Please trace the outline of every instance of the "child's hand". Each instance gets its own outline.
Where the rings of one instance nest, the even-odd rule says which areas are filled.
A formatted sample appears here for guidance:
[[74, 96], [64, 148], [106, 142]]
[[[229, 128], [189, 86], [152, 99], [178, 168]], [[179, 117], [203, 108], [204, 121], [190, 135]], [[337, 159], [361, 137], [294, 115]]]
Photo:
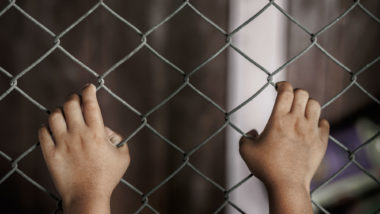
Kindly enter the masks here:
[[[319, 103], [313, 99], [309, 99], [308, 93], [303, 90], [293, 90], [292, 86], [287, 82], [280, 82], [277, 89], [278, 93], [275, 105], [271, 116], [264, 130], [260, 136], [254, 129], [247, 134], [253, 136], [253, 140], [245, 137], [240, 140], [240, 151], [241, 155], [251, 171], [255, 176], [262, 180], [269, 190], [280, 190], [289, 191], [293, 194], [290, 200], [295, 200], [296, 191], [307, 193], [305, 198], [309, 198], [309, 194], [310, 182], [320, 163], [325, 153], [327, 146], [329, 130], [329, 124], [327, 120], [320, 120], [320, 115], [321, 109]], [[281, 192], [281, 199], [284, 199], [284, 192]], [[290, 213], [299, 213], [295, 211]]]
[[[110, 129], [104, 126], [101, 113], [96, 96], [96, 89], [94, 85], [89, 85], [83, 89], [81, 99], [77, 94], [73, 94], [63, 105], [63, 112], [59, 108], [50, 114], [49, 121], [49, 127], [52, 133], [52, 137], [49, 133], [48, 127], [44, 126], [39, 129], [39, 138], [44, 157], [56, 187], [62, 198], [65, 211], [74, 212], [76, 204], [82, 208], [76, 209], [78, 212], [89, 211], [89, 209], [83, 208], [84, 204], [90, 207], [91, 203], [104, 204], [108, 210], [109, 200], [113, 190], [119, 182], [129, 165], [130, 159], [128, 148], [126, 144], [118, 148], [115, 145], [121, 141], [121, 137]], [[110, 211], [98, 209], [97, 212], [102, 213]]]

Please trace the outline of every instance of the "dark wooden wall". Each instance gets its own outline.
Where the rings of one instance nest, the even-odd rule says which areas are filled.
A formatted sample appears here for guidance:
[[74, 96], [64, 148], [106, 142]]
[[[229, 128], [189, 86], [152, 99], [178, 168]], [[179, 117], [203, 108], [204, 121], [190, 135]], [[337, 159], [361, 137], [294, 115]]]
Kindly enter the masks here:
[[[357, 7], [346, 16], [339, 21], [332, 27], [317, 37], [318, 43], [337, 59], [349, 68], [354, 72], [358, 71], [370, 62], [380, 56], [380, 28], [378, 23], [372, 19]], [[309, 52], [300, 58], [288, 67], [288, 79], [295, 84], [296, 87], [308, 89], [313, 97], [324, 104], [350, 83], [351, 76], [314, 46]], [[310, 0], [304, 1], [293, 0], [289, 2], [289, 8], [290, 14], [306, 26], [314, 33], [332, 21], [352, 5], [354, 1], [314, 1]], [[341, 122], [351, 115], [371, 105], [375, 105], [375, 114], [378, 114], [379, 109], [377, 104], [372, 100], [357, 87], [354, 86], [323, 111], [324, 117], [328, 118], [332, 123], [336, 124]], [[380, 98], [380, 88], [379, 84], [380, 76], [380, 63], [379, 61], [359, 75], [357, 81], [375, 97]], [[288, 58], [294, 56], [310, 43], [310, 37], [294, 24], [289, 23], [288, 46]], [[362, 1], [361, 3], [370, 11], [379, 18], [380, 15], [380, 1]]]
[[[95, 12], [64, 36], [61, 40], [61, 45], [72, 54], [92, 69], [101, 74], [136, 47], [141, 39], [133, 30], [114, 18], [103, 8], [98, 8]], [[183, 76], [152, 54], [147, 48], [143, 48], [134, 56], [119, 67], [105, 79], [105, 84], [139, 111], [145, 113], [159, 103], [182, 84]], [[221, 48], [225, 41], [224, 37], [187, 7], [173, 19], [158, 29], [148, 37], [148, 43], [161, 54], [186, 72], [189, 72]], [[192, 148], [203, 141], [223, 124], [224, 116], [187, 86], [183, 91], [147, 119], [149, 123], [164, 136], [187, 152]], [[60, 105], [69, 93], [78, 92], [86, 82], [98, 82], [93, 76], [58, 50], [56, 50], [17, 82], [18, 86], [50, 110]], [[0, 66], [15, 75], [27, 67], [53, 46], [54, 39], [40, 29], [13, 8], [0, 18]], [[132, 159], [130, 167], [124, 178], [146, 194], [177, 168], [183, 162], [183, 156], [151, 132], [145, 128], [129, 142]], [[177, 176], [149, 197], [149, 203], [161, 213], [210, 213], [218, 208], [223, 201], [223, 193], [212, 186], [186, 166]], [[14, 91], [0, 102], [0, 150], [14, 158], [37, 142], [37, 128], [47, 120], [47, 114], [41, 111], [23, 97]], [[15, 173], [0, 186], [0, 208], [2, 213], [51, 213], [55, 208], [56, 202]], [[24, 0], [16, 3], [43, 24], [57, 34], [66, 28], [88, 10], [96, 1], [37, 1]], [[105, 2], [122, 16], [144, 32], [159, 22], [177, 8], [183, 1], [155, 1], [151, 0], [135, 1], [122, 1], [110, 0]], [[226, 53], [222, 54], [196, 73], [190, 81], [224, 108], [225, 102]], [[222, 186], [225, 182], [225, 137], [223, 132], [190, 158], [191, 163]], [[129, 136], [140, 124], [140, 118], [102, 90], [98, 93], [106, 124], [124, 136]], [[40, 184], [55, 192], [40, 152], [39, 147], [19, 163], [19, 168]], [[141, 197], [125, 186], [119, 184], [112, 200], [113, 213], [134, 213], [141, 204]], [[191, 1], [197, 8], [223, 28], [227, 29], [227, 0], [209, 1]], [[9, 87], [10, 79], [0, 73], [0, 95]], [[0, 157], [0, 177], [10, 170], [10, 163]], [[2, 1], [0, 5], [2, 9], [8, 1]], [[151, 213], [146, 209], [141, 213]]]

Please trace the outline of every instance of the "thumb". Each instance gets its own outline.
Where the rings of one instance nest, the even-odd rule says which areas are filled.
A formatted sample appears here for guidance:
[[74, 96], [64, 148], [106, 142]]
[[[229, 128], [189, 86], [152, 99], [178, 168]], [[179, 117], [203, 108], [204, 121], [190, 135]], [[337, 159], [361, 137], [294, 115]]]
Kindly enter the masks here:
[[109, 141], [110, 142], [115, 146], [122, 141], [122, 137], [117, 133], [113, 131], [113, 130], [106, 126], [105, 125], [105, 130], [106, 136]]
[[243, 143], [245, 143], [249, 141], [255, 141], [259, 135], [257, 131], [257, 130], [254, 129], [248, 132], [243, 136], [241, 138], [239, 142], [240, 147]]
[[246, 157], [247, 158], [250, 154], [252, 154], [254, 146], [253, 146], [258, 136], [259, 136], [257, 131], [254, 129], [250, 131], [243, 136], [241, 138], [239, 142], [239, 150], [240, 154], [243, 159], [243, 160], [247, 161]]

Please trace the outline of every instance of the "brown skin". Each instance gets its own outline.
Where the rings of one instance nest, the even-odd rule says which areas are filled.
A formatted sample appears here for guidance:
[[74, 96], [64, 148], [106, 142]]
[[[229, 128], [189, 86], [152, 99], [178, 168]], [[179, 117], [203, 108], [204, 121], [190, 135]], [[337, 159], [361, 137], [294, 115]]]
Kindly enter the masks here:
[[57, 189], [63, 200], [63, 204], [64, 212], [72, 214], [79, 213], [103, 214], [110, 213], [110, 197], [114, 189], [129, 166], [130, 160], [128, 148], [126, 144], [118, 148], [115, 145], [121, 141], [121, 137], [110, 129], [104, 126], [100, 109], [96, 97], [96, 89], [94, 85], [89, 85], [82, 90], [82, 99], [76, 94], [70, 96], [63, 106], [63, 112], [59, 108], [52, 112], [48, 121], [52, 136], [50, 134], [46, 125], [39, 129], [39, 138], [45, 161]]
[[295, 214], [300, 214], [313, 213], [310, 198], [310, 183], [312, 178], [321, 162], [326, 150], [327, 146], [329, 130], [329, 125], [328, 121], [324, 119], [320, 119], [321, 108], [318, 102], [309, 98], [308, 93], [304, 90], [294, 90], [291, 84], [287, 82], [279, 82], [277, 86], [278, 95], [270, 118], [264, 130], [260, 135], [254, 130], [250, 131], [251, 138], [243, 137], [240, 141], [240, 153], [251, 172], [263, 182], [268, 190], [270, 213]]
[[[96, 97], [96, 90], [94, 85], [89, 85], [82, 90], [82, 98], [74, 94], [64, 103], [63, 110], [57, 109], [49, 116], [49, 125], [52, 135], [50, 135], [46, 125], [39, 129], [39, 138], [45, 160], [56, 187], [63, 200], [64, 212], [72, 214], [81, 213], [101, 214], [110, 213], [110, 197], [114, 189], [129, 166], [130, 158], [127, 144], [117, 149], [114, 145], [121, 141], [121, 137], [110, 129], [104, 126], [100, 109]], [[318, 102], [309, 98], [308, 92], [301, 90], [294, 90], [288, 82], [280, 82], [278, 86], [278, 94], [272, 114], [266, 127], [260, 136], [254, 129], [248, 133], [252, 138], [241, 138], [240, 143], [240, 153], [253, 174], [263, 181], [268, 190], [270, 206], [270, 213], [298, 214], [313, 213], [310, 201], [310, 182], [320, 163], [326, 150], [329, 130], [328, 121], [319, 119], [321, 110]]]

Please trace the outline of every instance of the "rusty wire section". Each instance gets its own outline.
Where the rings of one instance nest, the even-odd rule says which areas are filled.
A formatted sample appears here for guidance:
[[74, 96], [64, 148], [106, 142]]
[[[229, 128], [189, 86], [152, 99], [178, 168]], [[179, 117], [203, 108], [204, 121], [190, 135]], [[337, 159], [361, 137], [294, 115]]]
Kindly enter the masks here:
[[[17, 81], [42, 61], [54, 51], [60, 51], [72, 60], [98, 79], [97, 89], [105, 91], [141, 118], [141, 124], [132, 134], [122, 141], [119, 145], [123, 144], [135, 136], [142, 128], [146, 127], [165, 142], [183, 155], [183, 163], [163, 181], [148, 192], [143, 192], [122, 178], [121, 183], [125, 185], [141, 196], [142, 203], [139, 209], [134, 212], [139, 214], [145, 207], [155, 213], [160, 213], [149, 204], [148, 197], [170, 180], [185, 167], [188, 167], [219, 190], [226, 200], [213, 213], [219, 213], [228, 205], [242, 213], [250, 212], [241, 208], [229, 199], [229, 194], [253, 176], [249, 175], [228, 189], [217, 183], [198, 170], [190, 161], [191, 155], [211, 140], [215, 136], [229, 126], [244, 136], [246, 134], [230, 121], [230, 116], [252, 100], [266, 88], [275, 85], [273, 77], [307, 52], [314, 46], [340, 67], [351, 76], [351, 82], [341, 91], [321, 106], [325, 108], [345, 93], [349, 89], [356, 86], [375, 102], [380, 105], [380, 100], [371, 94], [361, 85], [357, 81], [357, 77], [380, 60], [380, 56], [370, 60], [366, 65], [357, 71], [353, 71], [338, 60], [318, 43], [318, 37], [357, 7], [380, 25], [380, 19], [373, 14], [362, 5], [359, 0], [355, 0], [351, 6], [332, 21], [314, 33], [290, 15], [273, 0], [269, 1], [263, 8], [239, 26], [229, 32], [223, 29], [199, 11], [190, 1], [186, 0], [168, 16], [146, 32], [142, 32], [135, 26], [126, 20], [101, 0], [92, 7], [84, 14], [60, 33], [55, 33], [42, 24], [17, 5], [16, 0], [10, 0], [8, 5], [0, 11], [0, 19], [9, 9], [13, 8], [51, 36], [54, 41], [54, 45], [33, 63], [14, 76], [0, 66], [0, 73], [5, 74], [10, 80], [10, 86], [0, 97], [0, 102], [13, 91], [19, 93], [43, 111], [49, 114], [49, 110], [17, 86]], [[114, 18], [119, 20], [137, 33], [141, 38], [140, 44], [133, 50], [112, 66], [104, 73], [100, 75], [71, 54], [60, 44], [61, 39], [69, 32], [96, 10], [101, 7], [107, 10]], [[183, 83], [160, 103], [144, 114], [140, 112], [106, 86], [104, 79], [119, 66], [128, 60], [143, 48], [146, 48], [163, 61], [183, 76]], [[165, 23], [174, 17], [185, 7], [189, 8], [225, 36], [225, 45], [210, 57], [187, 74], [177, 66], [164, 57], [149, 44], [147, 37]], [[296, 55], [275, 70], [269, 71], [248, 56], [232, 42], [232, 37], [270, 7], [274, 7], [293, 23], [310, 36], [310, 44]], [[225, 114], [225, 121], [223, 125], [206, 139], [189, 151], [184, 151], [161, 134], [149, 124], [148, 119], [150, 115], [176, 96], [184, 87], [189, 87], [219, 110]], [[246, 100], [230, 111], [224, 109], [194, 86], [190, 81], [191, 76], [229, 47], [267, 74], [267, 82], [256, 92]], [[322, 213], [330, 213], [313, 199], [313, 193], [327, 185], [338, 175], [351, 165], [355, 165], [364, 173], [380, 185], [380, 181], [360, 164], [355, 158], [356, 153], [375, 140], [380, 135], [380, 131], [354, 150], [349, 149], [336, 139], [330, 136], [330, 140], [336, 144], [347, 153], [347, 162], [344, 166], [311, 192], [312, 202]], [[44, 187], [35, 181], [18, 168], [18, 163], [38, 147], [40, 143], [36, 143], [18, 157], [12, 158], [0, 150], [0, 157], [9, 161], [12, 169], [0, 178], [0, 185], [14, 173], [19, 174], [33, 185], [57, 201], [57, 208], [54, 212], [61, 210], [61, 200], [58, 196], [51, 193]]]

